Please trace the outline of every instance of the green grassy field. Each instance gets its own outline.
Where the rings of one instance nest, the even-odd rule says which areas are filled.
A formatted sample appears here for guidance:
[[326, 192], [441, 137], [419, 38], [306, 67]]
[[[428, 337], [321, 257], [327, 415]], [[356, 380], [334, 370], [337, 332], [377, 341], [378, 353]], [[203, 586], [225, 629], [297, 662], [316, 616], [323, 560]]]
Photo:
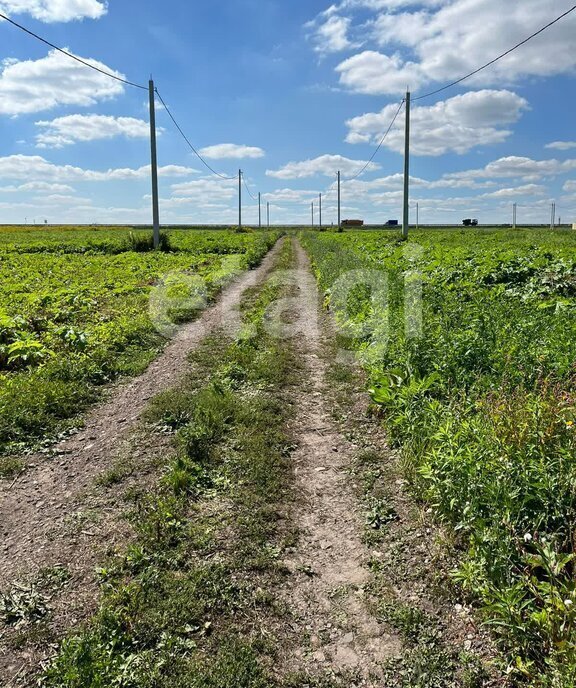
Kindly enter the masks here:
[[[403, 471], [415, 498], [443, 524], [454, 561], [453, 582], [492, 630], [505, 658], [510, 685], [538, 688], [570, 688], [576, 684], [576, 231], [436, 229], [412, 232], [408, 242], [402, 242], [397, 231], [302, 232], [325, 302], [336, 319], [340, 349], [357, 354], [368, 374], [374, 414], [385, 424], [390, 444], [400, 452]], [[290, 477], [279, 469], [287, 439], [280, 429], [290, 411], [280, 403], [283, 387], [298, 368], [291, 343], [264, 335], [267, 308], [284, 293], [272, 283], [246, 295], [243, 312], [260, 334], [247, 342], [208, 341], [210, 351], [224, 347], [209, 373], [208, 356], [201, 366], [203, 378], [155, 399], [148, 411], [151, 421], [174, 428], [177, 450], [137, 525], [138, 541], [118, 570], [110, 572], [102, 608], [89, 627], [65, 642], [45, 677], [48, 686], [99, 685], [102, 677], [115, 682], [133, 656], [138, 658], [130, 685], [143, 685], [149, 665], [163, 673], [166, 662], [174, 660], [174, 685], [191, 685], [189, 675], [199, 677], [197, 685], [235, 685], [237, 671], [244, 671], [254, 686], [270, 685], [255, 658], [262, 649], [244, 644], [236, 619], [246, 592], [234, 588], [230, 610], [218, 620], [218, 633], [228, 641], [221, 646], [202, 636], [201, 645], [216, 662], [190, 664], [191, 644], [161, 645], [162, 628], [179, 637], [179, 611], [198, 619], [227, 599], [229, 573], [246, 581], [255, 569], [266, 575], [249, 586], [277, 586], [275, 567], [264, 557], [275, 535], [267, 522], [271, 505]], [[155, 357], [165, 341], [154, 327], [147, 309], [151, 289], [167, 272], [198, 276], [211, 299], [233, 274], [257, 263], [277, 238], [278, 233], [173, 230], [160, 252], [149, 252], [150, 233], [122, 228], [28, 230], [0, 228], [0, 450], [0, 476], [20, 471], [16, 451], [78, 422], [78, 412], [97, 399], [102, 385], [124, 374], [137, 374]], [[224, 540], [229, 523], [250, 524], [237, 539], [225, 576], [220, 568], [197, 570], [193, 551], [213, 548], [203, 537], [213, 525]], [[231, 506], [226, 518], [194, 513], [188, 531], [189, 503], [214, 483], [225, 486]], [[169, 313], [176, 322], [186, 321], [198, 312], [193, 301]], [[266, 393], [257, 404], [239, 392], [255, 380]], [[194, 297], [194, 281], [171, 283], [175, 296]], [[288, 244], [278, 266], [293, 265]], [[271, 609], [250, 600], [249, 604], [266, 616]], [[421, 686], [456, 685], [431, 679]], [[112, 649], [107, 642], [111, 632], [120, 640]], [[239, 453], [230, 466], [230, 446]]]
[[[453, 576], [472, 600], [480, 602], [486, 622], [493, 628], [516, 676], [528, 678], [534, 686], [572, 686], [576, 680], [576, 589], [574, 559], [576, 499], [576, 232], [536, 231], [414, 231], [406, 244], [389, 232], [306, 233], [303, 237], [321, 286], [339, 321], [344, 345], [358, 352], [371, 378], [373, 401], [382, 414], [392, 444], [401, 450], [406, 474], [417, 498], [428, 503], [455, 534], [461, 564]], [[347, 291], [348, 299], [341, 299], [336, 281], [354, 270], [383, 271], [389, 278], [388, 300], [373, 297], [374, 291], [361, 283]], [[413, 300], [422, 289], [422, 336], [406, 330], [405, 282], [412, 285]]]
[[[210, 299], [232, 275], [257, 263], [278, 236], [274, 233], [236, 233], [229, 231], [173, 231], [169, 233], [169, 250], [149, 253], [150, 232], [131, 231], [127, 228], [81, 229], [72, 232], [69, 228], [31, 229], [0, 227], [0, 453], [18, 449], [35, 440], [49, 438], [66, 427], [85, 406], [98, 397], [98, 387], [124, 374], [137, 374], [152, 360], [165, 341], [155, 329], [148, 313], [148, 300], [151, 289], [163, 275], [174, 272], [198, 276]], [[172, 314], [177, 323], [193, 317], [196, 310], [191, 304]], [[176, 281], [170, 288], [182, 297], [191, 296], [192, 286]]]

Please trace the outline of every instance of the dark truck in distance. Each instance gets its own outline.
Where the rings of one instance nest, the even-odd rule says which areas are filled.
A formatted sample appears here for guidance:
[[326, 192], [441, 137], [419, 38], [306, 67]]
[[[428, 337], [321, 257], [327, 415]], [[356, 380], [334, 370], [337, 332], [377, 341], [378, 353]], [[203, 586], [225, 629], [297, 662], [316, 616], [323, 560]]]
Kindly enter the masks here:
[[398, 226], [399, 223], [398, 220], [393, 220], [391, 219], [386, 222], [385, 226]]
[[463, 219], [462, 224], [467, 227], [472, 226], [477, 226], [478, 224], [478, 220], [476, 219]]
[[361, 227], [364, 225], [364, 221], [359, 219], [344, 219], [341, 224], [344, 227]]

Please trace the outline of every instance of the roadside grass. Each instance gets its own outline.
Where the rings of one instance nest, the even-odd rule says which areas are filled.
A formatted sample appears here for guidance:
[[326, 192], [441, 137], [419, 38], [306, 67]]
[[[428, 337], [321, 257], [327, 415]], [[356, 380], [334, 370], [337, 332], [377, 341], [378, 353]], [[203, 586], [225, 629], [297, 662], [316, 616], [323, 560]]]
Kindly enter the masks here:
[[[328, 304], [336, 308], [339, 324], [370, 376], [372, 396], [393, 447], [401, 451], [401, 463], [414, 495], [432, 508], [437, 518], [451, 529], [461, 560], [453, 576], [468, 600], [476, 603], [507, 657], [510, 682], [540, 688], [568, 688], [575, 684], [576, 604], [574, 525], [576, 518], [576, 435], [575, 374], [576, 237], [573, 232], [451, 232], [414, 232], [410, 244], [400, 245], [383, 233], [307, 234], [303, 237]], [[388, 304], [372, 300], [369, 288], [351, 292], [344, 308], [333, 300], [333, 286], [339, 277], [354, 269], [385, 270], [389, 279]], [[405, 334], [404, 279], [419, 273], [423, 295], [423, 335], [419, 338]]]
[[[350, 343], [346, 337], [337, 334], [333, 341], [326, 378], [329, 385], [333, 415], [352, 440], [361, 446], [350, 469], [365, 516], [364, 541], [373, 551], [369, 564], [371, 579], [366, 588], [367, 598], [372, 613], [378, 621], [396, 632], [403, 641], [403, 653], [386, 661], [383, 666], [382, 685], [392, 688], [480, 688], [491, 684], [492, 677], [484, 666], [485, 658], [463, 648], [460, 642], [451, 640], [441, 617], [442, 611], [449, 614], [453, 606], [453, 588], [445, 562], [434, 559], [434, 546], [423, 552], [422, 539], [413, 537], [415, 531], [429, 532], [424, 521], [420, 523], [416, 509], [410, 511], [409, 521], [398, 513], [393, 487], [400, 479], [401, 473], [398, 458], [391, 455], [385, 457], [370, 444], [370, 418], [360, 418], [350, 411], [350, 401], [361, 387], [362, 381], [355, 362], [339, 362], [337, 352]], [[430, 598], [438, 607], [433, 615], [429, 609]]]
[[25, 462], [20, 458], [12, 456], [0, 456], [0, 480], [5, 479], [12, 479], [24, 470], [26, 466]]
[[[194, 366], [190, 377], [179, 388], [163, 393], [151, 402], [146, 418], [152, 431], [172, 433], [174, 442], [159, 483], [153, 489], [134, 494], [131, 521], [137, 536], [122, 558], [105, 563], [99, 571], [103, 599], [95, 619], [66, 639], [40, 681], [47, 688], [97, 688], [112, 685], [134, 688], [161, 687], [268, 688], [274, 685], [275, 642], [268, 617], [282, 618], [285, 611], [273, 595], [274, 585], [287, 575], [279, 561], [283, 549], [294, 538], [278, 506], [290, 499], [290, 442], [282, 429], [292, 412], [281, 391], [299, 371], [294, 353], [284, 342], [271, 338], [262, 322], [267, 308], [282, 292], [271, 282], [246, 294], [242, 304], [243, 322], [256, 328], [252, 336], [231, 342], [215, 333], [191, 356]], [[286, 242], [277, 267], [288, 267], [292, 259], [290, 242]]]

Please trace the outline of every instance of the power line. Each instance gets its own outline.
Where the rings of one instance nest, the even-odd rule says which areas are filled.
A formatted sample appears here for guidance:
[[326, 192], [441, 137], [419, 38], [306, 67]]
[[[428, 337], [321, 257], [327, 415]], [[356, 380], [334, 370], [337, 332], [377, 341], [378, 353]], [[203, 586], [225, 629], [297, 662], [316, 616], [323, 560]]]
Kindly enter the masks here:
[[415, 101], [424, 99], [440, 93], [466, 80], [487, 68], [513, 52], [520, 47], [524, 45], [557, 23], [576, 10], [576, 4], [574, 6], [552, 21], [513, 47], [479, 68], [460, 78], [440, 88], [426, 94], [411, 99]]
[[404, 98], [400, 104], [398, 109], [393, 118], [387, 130], [370, 158], [361, 170], [357, 174], [352, 177], [346, 178], [341, 181], [345, 181], [352, 181], [356, 179], [367, 169], [374, 159], [379, 151], [388, 135], [392, 129], [398, 117], [405, 102]]
[[139, 89], [148, 90], [148, 87], [132, 82], [101, 69], [90, 63], [59, 47], [14, 21], [4, 14], [0, 13], [0, 18], [4, 20], [43, 43], [49, 46], [64, 55], [110, 78], [125, 84]]
[[157, 89], [154, 90], [170, 118], [181, 135], [187, 144], [193, 152], [204, 165], [208, 169], [215, 175], [221, 179], [230, 181], [231, 180], [236, 179], [236, 176], [226, 176], [219, 173], [211, 167], [191, 143], [174, 117]]
[[257, 201], [257, 199], [251, 192], [245, 179], [245, 177], [243, 173], [242, 174], [242, 180], [246, 189], [252, 200]]

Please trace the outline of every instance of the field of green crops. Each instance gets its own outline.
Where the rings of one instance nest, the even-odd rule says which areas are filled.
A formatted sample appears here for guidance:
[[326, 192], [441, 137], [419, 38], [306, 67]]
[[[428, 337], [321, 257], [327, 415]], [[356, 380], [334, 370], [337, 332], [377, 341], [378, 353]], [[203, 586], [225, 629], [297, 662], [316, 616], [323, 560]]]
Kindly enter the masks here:
[[[150, 233], [119, 228], [70, 231], [64, 228], [32, 229], [0, 227], [0, 453], [17, 449], [39, 439], [47, 439], [66, 428], [84, 407], [98, 398], [98, 387], [122, 375], [139, 373], [155, 356], [165, 341], [156, 331], [147, 312], [150, 289], [165, 275], [176, 271], [201, 277], [209, 298], [213, 297], [232, 274], [258, 263], [277, 237], [274, 233], [235, 233], [231, 231], [171, 231], [162, 252], [148, 252]], [[179, 322], [196, 315], [191, 307], [172, 315]]]
[[[404, 469], [415, 495], [432, 506], [438, 518], [451, 527], [456, 536], [461, 564], [453, 576], [467, 595], [482, 606], [484, 619], [491, 625], [514, 671], [535, 686], [576, 686], [576, 231], [416, 231], [407, 245], [389, 232], [307, 233], [302, 236], [321, 286], [340, 323], [345, 346], [358, 351], [370, 376], [373, 400], [382, 413], [392, 444], [400, 449]], [[362, 283], [350, 289], [343, 304], [334, 283], [353, 270], [384, 271], [389, 278], [388, 302]], [[410, 283], [415, 301], [422, 280], [422, 335], [405, 328], [404, 283]]]

